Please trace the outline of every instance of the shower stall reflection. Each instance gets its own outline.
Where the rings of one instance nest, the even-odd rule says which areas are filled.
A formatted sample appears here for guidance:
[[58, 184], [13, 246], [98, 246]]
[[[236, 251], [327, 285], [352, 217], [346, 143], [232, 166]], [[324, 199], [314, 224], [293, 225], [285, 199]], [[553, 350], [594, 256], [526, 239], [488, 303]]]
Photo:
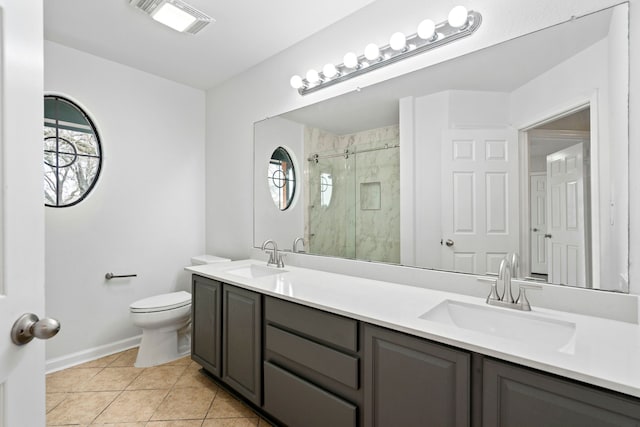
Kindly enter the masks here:
[[336, 135], [320, 129], [306, 126], [305, 131], [305, 153], [311, 153], [307, 156], [305, 168], [306, 188], [305, 233], [310, 253], [366, 260], [395, 263], [400, 262], [400, 183], [398, 126], [391, 126], [344, 135]]

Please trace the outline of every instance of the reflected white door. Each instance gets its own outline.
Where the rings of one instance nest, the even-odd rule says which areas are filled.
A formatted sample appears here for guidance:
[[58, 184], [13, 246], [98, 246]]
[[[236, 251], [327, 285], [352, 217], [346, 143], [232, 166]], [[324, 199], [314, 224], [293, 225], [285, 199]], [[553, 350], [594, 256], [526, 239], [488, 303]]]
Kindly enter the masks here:
[[443, 133], [442, 148], [442, 267], [446, 270], [478, 274], [497, 273], [501, 259], [508, 253], [518, 250], [519, 219], [518, 214], [518, 158], [517, 133], [511, 129], [478, 129], [474, 130], [450, 130]]
[[42, 130], [43, 121], [43, 30], [42, 1], [0, 0], [0, 178], [2, 191], [0, 195], [0, 334], [0, 425], [6, 427], [39, 427], [45, 424], [44, 342], [37, 339], [23, 346], [13, 344], [9, 335], [13, 324], [23, 313], [34, 313], [40, 317], [44, 316], [44, 218]]
[[546, 218], [547, 212], [546, 205], [547, 193], [546, 186], [547, 180], [546, 175], [544, 172], [530, 175], [530, 223], [531, 227], [530, 234], [531, 249], [530, 253], [531, 257], [531, 273], [536, 274], [548, 274], [547, 265], [547, 253], [545, 236], [546, 232]]
[[549, 282], [574, 286], [585, 286], [585, 230], [584, 207], [583, 152], [583, 144], [580, 143], [547, 156], [547, 197], [548, 211], [547, 243]]

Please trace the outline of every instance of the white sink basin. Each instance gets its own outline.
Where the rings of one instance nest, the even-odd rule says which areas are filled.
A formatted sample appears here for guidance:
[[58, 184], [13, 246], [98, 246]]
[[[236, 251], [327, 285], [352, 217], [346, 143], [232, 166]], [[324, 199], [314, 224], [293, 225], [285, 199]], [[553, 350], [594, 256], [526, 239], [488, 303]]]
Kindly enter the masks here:
[[507, 339], [524, 344], [528, 343], [544, 349], [557, 350], [563, 352], [573, 352], [573, 347], [576, 327], [575, 323], [545, 317], [527, 312], [516, 311], [508, 308], [499, 308], [470, 304], [449, 300], [445, 300], [419, 317], [423, 319], [453, 326], [464, 329]]
[[274, 268], [251, 264], [249, 265], [232, 269], [226, 270], [227, 273], [246, 278], [253, 279], [268, 276], [279, 274], [288, 272], [285, 270]]

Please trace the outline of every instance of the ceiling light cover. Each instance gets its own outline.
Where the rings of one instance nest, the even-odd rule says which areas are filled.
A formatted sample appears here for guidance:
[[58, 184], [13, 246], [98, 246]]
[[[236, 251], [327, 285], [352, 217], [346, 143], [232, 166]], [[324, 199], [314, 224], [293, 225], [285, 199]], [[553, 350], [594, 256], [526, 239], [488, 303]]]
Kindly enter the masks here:
[[170, 3], [164, 3], [151, 15], [153, 19], [176, 30], [176, 31], [183, 32], [196, 21], [195, 17]]
[[215, 20], [207, 15], [184, 2], [180, 0], [130, 0], [130, 4], [148, 14], [155, 20], [174, 29], [174, 30], [191, 34], [195, 34], [201, 30], [207, 25]]

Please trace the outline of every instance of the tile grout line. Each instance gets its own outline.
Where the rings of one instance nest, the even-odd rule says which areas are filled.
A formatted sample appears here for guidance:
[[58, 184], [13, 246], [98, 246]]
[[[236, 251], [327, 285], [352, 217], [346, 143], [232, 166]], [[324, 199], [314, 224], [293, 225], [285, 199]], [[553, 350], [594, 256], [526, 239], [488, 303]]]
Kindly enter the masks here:
[[[157, 413], [159, 408], [166, 402], [171, 393], [177, 393], [183, 388], [197, 389], [200, 386], [188, 383], [184, 386], [180, 387], [177, 385], [186, 377], [191, 377], [192, 373], [190, 367], [194, 362], [188, 359], [185, 363], [180, 363], [173, 365], [176, 370], [180, 372], [176, 377], [169, 388], [158, 388], [156, 387], [132, 390], [127, 389], [146, 372], [149, 368], [142, 368], [139, 373], [124, 385], [121, 389], [109, 390], [77, 390], [90, 381], [110, 368], [131, 368], [131, 365], [121, 366], [113, 366], [122, 356], [122, 354], [103, 366], [90, 366], [75, 369], [96, 369], [96, 372], [88, 378], [82, 380], [61, 392], [50, 392], [53, 393], [62, 393], [64, 396], [62, 400], [48, 411], [47, 414], [53, 411], [72, 396], [83, 393], [110, 392], [115, 392], [113, 399], [91, 420], [89, 425], [93, 426], [97, 426], [96, 422], [100, 416], [113, 407], [114, 403], [127, 391], [147, 390], [162, 391], [166, 393], [162, 400], [156, 405], [148, 419], [134, 422], [148, 426], [157, 421], [190, 421], [195, 422], [200, 421], [198, 425], [201, 427], [207, 422], [207, 417], [213, 408], [214, 403], [218, 400], [225, 400], [222, 396], [220, 387], [214, 383], [215, 390], [211, 399], [202, 417], [185, 418], [165, 420], [152, 420], [153, 416]], [[259, 415], [254, 412], [252, 417], [235, 416], [217, 417], [218, 419], [233, 420], [256, 418], [259, 426], [262, 419]], [[208, 386], [207, 389], [212, 390]]]
[[125, 390], [121, 390], [107, 406], [95, 416], [89, 424], [89, 426], [94, 424], [94, 423], [100, 415], [106, 411], [113, 403], [124, 391]]
[[[138, 374], [135, 378], [134, 378], [126, 385], [124, 387], [106, 407], [95, 417], [89, 424], [90, 425], [94, 424], [97, 419], [120, 397], [124, 392], [129, 385], [143, 373], [146, 369], [143, 368]], [[106, 365], [98, 374], [108, 368], [119, 359], [122, 355]], [[112, 368], [117, 368], [116, 366]]]
[[216, 391], [209, 405], [202, 421], [201, 426], [202, 426], [207, 419], [207, 417], [209, 414], [212, 408], [214, 403], [218, 396], [220, 389], [218, 385], [216, 383]]

